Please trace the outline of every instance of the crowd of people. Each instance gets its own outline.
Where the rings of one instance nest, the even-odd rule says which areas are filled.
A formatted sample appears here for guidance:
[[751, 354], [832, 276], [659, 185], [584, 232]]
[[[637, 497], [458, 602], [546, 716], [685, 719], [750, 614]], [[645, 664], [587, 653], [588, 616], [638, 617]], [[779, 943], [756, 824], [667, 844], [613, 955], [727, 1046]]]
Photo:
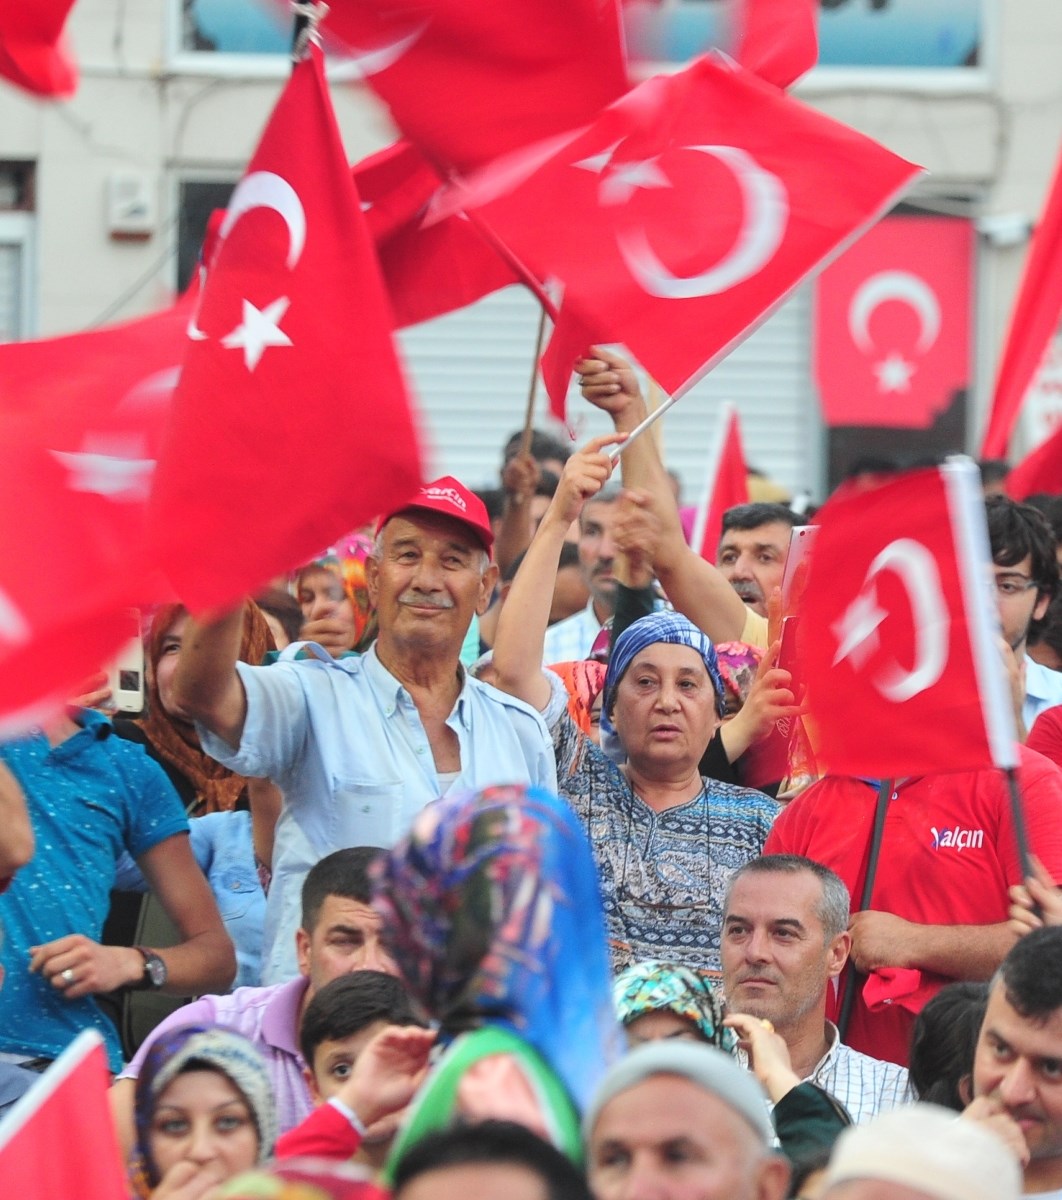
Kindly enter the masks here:
[[[689, 547], [690, 521], [652, 437], [628, 439], [647, 413], [636, 375], [622, 358], [598, 349], [575, 365], [586, 400], [609, 413], [615, 430], [576, 450], [541, 432], [506, 445], [499, 488], [479, 494], [446, 476], [235, 610], [200, 621], [176, 604], [153, 613], [145, 634], [146, 700], [142, 715], [104, 715], [108, 694], [93, 683], [64, 716], [0, 745], [0, 1110], [11, 1108], [84, 1028], [100, 1031], [111, 1063], [111, 1109], [133, 1196], [164, 1200], [273, 1196], [422, 1200], [730, 1200], [1062, 1197], [1062, 659], [1056, 643], [1062, 498], [1023, 504], [985, 494], [1001, 644], [1021, 746], [1017, 776], [1033, 874], [1024, 873], [1006, 778], [990, 769], [882, 781], [816, 773], [798, 685], [779, 659], [776, 600], [794, 527], [806, 523], [772, 486], [726, 514], [714, 565]], [[880, 856], [870, 862], [871, 827], [883, 816]]]

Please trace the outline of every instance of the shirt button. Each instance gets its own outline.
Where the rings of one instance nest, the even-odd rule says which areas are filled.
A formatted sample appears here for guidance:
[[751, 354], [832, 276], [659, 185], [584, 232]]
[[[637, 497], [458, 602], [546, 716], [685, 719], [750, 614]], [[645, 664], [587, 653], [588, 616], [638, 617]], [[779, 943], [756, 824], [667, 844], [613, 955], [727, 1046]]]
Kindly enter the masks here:
[[370, 812], [370, 805], [363, 805], [361, 811], [366, 814]]

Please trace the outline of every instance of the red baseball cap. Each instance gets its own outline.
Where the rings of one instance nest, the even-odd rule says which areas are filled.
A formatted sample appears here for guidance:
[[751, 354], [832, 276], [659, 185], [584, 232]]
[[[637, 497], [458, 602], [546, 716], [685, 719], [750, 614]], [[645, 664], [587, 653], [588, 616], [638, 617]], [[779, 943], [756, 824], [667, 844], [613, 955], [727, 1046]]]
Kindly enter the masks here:
[[491, 552], [493, 541], [493, 532], [486, 508], [481, 499], [452, 476], [445, 476], [426, 484], [406, 503], [381, 517], [377, 526], [377, 533], [394, 516], [410, 511], [422, 510], [444, 515], [460, 522], [468, 527], [487, 552]]

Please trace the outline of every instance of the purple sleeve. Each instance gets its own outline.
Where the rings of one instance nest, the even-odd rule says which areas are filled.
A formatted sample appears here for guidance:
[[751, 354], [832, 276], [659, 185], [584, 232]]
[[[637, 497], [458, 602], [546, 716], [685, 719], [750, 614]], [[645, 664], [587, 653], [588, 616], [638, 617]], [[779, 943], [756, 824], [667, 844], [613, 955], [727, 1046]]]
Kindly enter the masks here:
[[116, 1078], [123, 1079], [136, 1079], [139, 1075], [144, 1059], [158, 1036], [169, 1031], [186, 1025], [199, 1023], [212, 1024], [216, 1022], [216, 1011], [212, 996], [204, 996], [179, 1008], [162, 1020], [148, 1035], [132, 1059]]

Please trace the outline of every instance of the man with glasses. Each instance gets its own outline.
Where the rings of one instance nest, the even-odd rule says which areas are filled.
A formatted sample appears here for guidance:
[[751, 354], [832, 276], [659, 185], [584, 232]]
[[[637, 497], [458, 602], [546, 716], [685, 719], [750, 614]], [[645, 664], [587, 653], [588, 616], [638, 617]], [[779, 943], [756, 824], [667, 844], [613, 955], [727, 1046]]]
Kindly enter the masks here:
[[1032, 506], [1018, 503], [1004, 496], [991, 496], [985, 503], [1002, 635], [1014, 656], [1014, 675], [1019, 681], [1024, 675], [1024, 698], [1020, 714], [1026, 733], [1042, 710], [1062, 703], [1062, 673], [1044, 666], [1028, 656], [1026, 648], [1030, 627], [1043, 618], [1060, 581], [1055, 536], [1046, 518]]

